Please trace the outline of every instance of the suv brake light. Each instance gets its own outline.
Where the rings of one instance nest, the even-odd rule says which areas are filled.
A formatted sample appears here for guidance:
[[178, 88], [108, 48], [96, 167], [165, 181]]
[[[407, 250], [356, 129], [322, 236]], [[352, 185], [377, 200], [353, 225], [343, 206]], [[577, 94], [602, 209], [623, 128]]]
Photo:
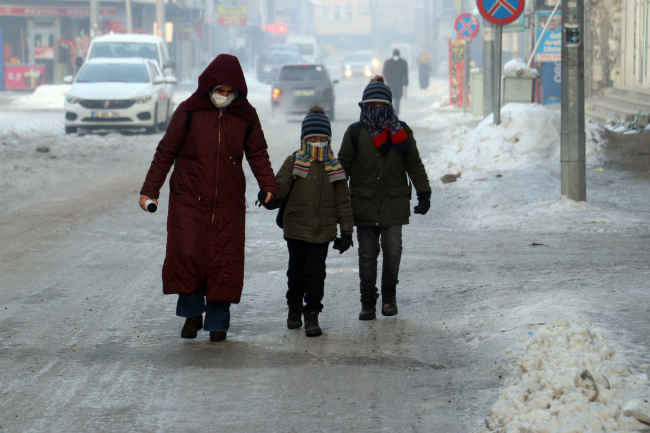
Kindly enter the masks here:
[[279, 98], [280, 94], [280, 89], [276, 88], [274, 88], [272, 96], [273, 96], [273, 99], [277, 100]]

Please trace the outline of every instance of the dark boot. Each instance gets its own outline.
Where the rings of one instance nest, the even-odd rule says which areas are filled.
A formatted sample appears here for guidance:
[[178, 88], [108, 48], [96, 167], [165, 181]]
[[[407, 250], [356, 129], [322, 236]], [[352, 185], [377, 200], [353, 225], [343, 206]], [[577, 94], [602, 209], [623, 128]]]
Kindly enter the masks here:
[[198, 316], [193, 318], [187, 318], [181, 332], [181, 338], [192, 339], [196, 338], [199, 330], [203, 329], [203, 319], [202, 314]]
[[302, 327], [302, 323], [303, 305], [290, 305], [288, 309], [288, 313], [287, 324], [288, 329], [296, 329]]
[[362, 309], [359, 315], [359, 320], [372, 320], [376, 319], [376, 300], [371, 301], [362, 301]]
[[382, 315], [387, 316], [394, 316], [398, 314], [398, 310], [396, 302], [396, 297], [393, 293], [393, 295], [382, 295]]
[[210, 331], [210, 341], [214, 341], [213, 342], [226, 340], [227, 331]]
[[319, 336], [322, 335], [322, 331], [319, 325], [318, 318], [319, 312], [308, 312], [304, 312], [305, 328], [305, 333], [307, 337]]

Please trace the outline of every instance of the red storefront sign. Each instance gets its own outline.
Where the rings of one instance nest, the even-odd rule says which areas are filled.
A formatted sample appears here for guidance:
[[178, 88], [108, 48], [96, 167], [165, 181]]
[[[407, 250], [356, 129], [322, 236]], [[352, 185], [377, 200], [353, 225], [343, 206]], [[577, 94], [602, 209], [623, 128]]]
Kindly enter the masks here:
[[54, 58], [54, 47], [48, 46], [37, 46], [39, 47], [34, 47], [34, 59], [53, 60]]
[[[6, 15], [15, 16], [35, 16], [56, 17], [65, 16], [88, 17], [90, 16], [90, 8], [78, 7], [26, 7], [0, 6], [0, 16]], [[112, 16], [116, 15], [116, 8], [100, 8], [100, 15], [108, 16]]]
[[28, 66], [24, 65], [5, 65], [5, 89], [22, 90], [29, 90], [34, 89], [38, 86], [44, 84], [45, 78], [45, 66], [41, 65]]

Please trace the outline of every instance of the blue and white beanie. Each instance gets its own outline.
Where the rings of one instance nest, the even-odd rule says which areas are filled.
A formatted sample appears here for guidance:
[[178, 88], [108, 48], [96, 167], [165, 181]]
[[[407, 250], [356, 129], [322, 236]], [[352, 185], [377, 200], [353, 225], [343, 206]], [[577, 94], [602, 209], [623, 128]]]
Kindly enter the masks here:
[[319, 106], [313, 106], [302, 122], [301, 137], [301, 141], [314, 136], [325, 136], [331, 139], [331, 125], [329, 119], [322, 108]]
[[392, 93], [390, 89], [384, 82], [384, 78], [380, 76], [375, 78], [368, 84], [364, 90], [361, 103], [369, 103], [376, 102], [385, 103], [390, 105], [392, 102]]

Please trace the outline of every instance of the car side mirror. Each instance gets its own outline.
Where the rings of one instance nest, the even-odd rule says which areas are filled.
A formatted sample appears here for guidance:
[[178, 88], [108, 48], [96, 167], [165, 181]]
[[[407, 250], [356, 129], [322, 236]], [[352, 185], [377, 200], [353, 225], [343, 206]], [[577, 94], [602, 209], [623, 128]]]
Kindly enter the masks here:
[[160, 76], [156, 76], [154, 79], [154, 84], [162, 84], [166, 82], [166, 79], [164, 77]]
[[73, 81], [73, 77], [72, 75], [68, 75], [63, 78], [63, 82], [66, 84], [71, 84]]
[[164, 65], [165, 69], [166, 68], [174, 69], [176, 67], [176, 63], [175, 60], [167, 60]]
[[177, 84], [178, 81], [176, 77], [170, 76], [166, 76], [165, 78], [165, 82], [169, 84]]
[[336, 79], [332, 81], [332, 84], [339, 84], [340, 81], [337, 79]]

